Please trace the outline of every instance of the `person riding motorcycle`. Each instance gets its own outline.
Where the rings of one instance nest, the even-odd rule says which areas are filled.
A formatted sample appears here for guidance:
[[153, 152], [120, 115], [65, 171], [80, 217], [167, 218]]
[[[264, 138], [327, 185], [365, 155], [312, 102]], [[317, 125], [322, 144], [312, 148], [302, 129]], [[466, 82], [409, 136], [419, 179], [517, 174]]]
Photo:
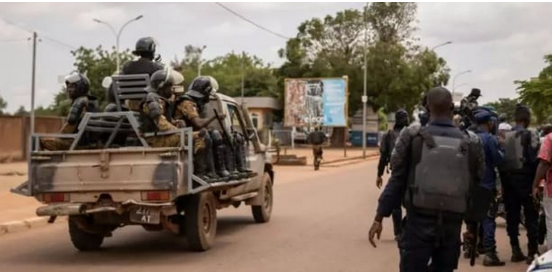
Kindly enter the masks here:
[[[63, 125], [60, 132], [64, 134], [72, 134], [77, 132], [77, 128], [83, 117], [86, 112], [98, 112], [98, 105], [95, 97], [89, 94], [90, 82], [88, 78], [83, 74], [75, 72], [65, 77], [66, 92], [72, 101], [66, 121]], [[41, 137], [40, 142], [42, 147], [48, 150], [68, 150], [73, 142], [73, 139], [69, 138]], [[86, 136], [81, 141], [80, 145], [94, 141], [88, 140]]]
[[317, 127], [314, 131], [309, 134], [308, 139], [308, 143], [312, 145], [314, 159], [315, 159], [316, 162], [316, 158], [323, 159], [323, 149], [322, 145], [327, 139], [326, 134], [322, 131], [321, 127]]

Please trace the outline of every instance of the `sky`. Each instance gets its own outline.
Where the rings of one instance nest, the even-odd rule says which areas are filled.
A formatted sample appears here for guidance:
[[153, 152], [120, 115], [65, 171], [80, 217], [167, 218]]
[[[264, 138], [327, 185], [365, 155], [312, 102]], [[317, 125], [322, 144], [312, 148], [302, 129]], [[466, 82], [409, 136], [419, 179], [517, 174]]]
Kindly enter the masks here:
[[[120, 43], [122, 49], [133, 48], [137, 38], [152, 35], [158, 42], [157, 50], [166, 65], [175, 58], [181, 59], [184, 55], [184, 46], [190, 44], [198, 46], [207, 45], [202, 58], [210, 59], [233, 51], [254, 54], [277, 67], [284, 62], [276, 52], [285, 45], [286, 40], [264, 31], [237, 17], [214, 3], [0, 3], [0, 58], [2, 62], [0, 78], [0, 94], [8, 103], [8, 111], [13, 112], [22, 105], [29, 109], [31, 102], [32, 43], [26, 39], [32, 35], [22, 29], [37, 30], [40, 39], [37, 48], [36, 91], [36, 106], [49, 105], [62, 85], [58, 79], [73, 70], [73, 58], [69, 51], [80, 46], [93, 47], [100, 45], [106, 48], [114, 46], [116, 39], [108, 27], [94, 22], [94, 17], [110, 23], [117, 29], [129, 19], [142, 15], [142, 19], [128, 25], [122, 33]], [[418, 35], [421, 44], [430, 48], [448, 41], [453, 43], [436, 49], [437, 54], [446, 60], [452, 75], [469, 70], [473, 71], [459, 76], [456, 81], [456, 91], [467, 93], [474, 87], [481, 88], [483, 96], [481, 103], [516, 95], [514, 80], [521, 80], [536, 76], [544, 66], [542, 57], [552, 51], [552, 3], [437, 3], [418, 3]], [[228, 7], [264, 27], [287, 37], [295, 37], [299, 23], [312, 18], [321, 17], [346, 9], [362, 9], [366, 3], [331, 2], [327, 3], [252, 3], [223, 3]], [[451, 91], [453, 86], [450, 82], [447, 86]]]

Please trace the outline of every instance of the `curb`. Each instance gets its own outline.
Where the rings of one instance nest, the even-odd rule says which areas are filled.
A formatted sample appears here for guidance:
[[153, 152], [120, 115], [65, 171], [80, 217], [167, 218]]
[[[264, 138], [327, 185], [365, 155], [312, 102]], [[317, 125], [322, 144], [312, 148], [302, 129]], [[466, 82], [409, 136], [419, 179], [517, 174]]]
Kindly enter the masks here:
[[375, 160], [375, 159], [379, 158], [379, 155], [373, 155], [371, 156], [367, 156], [366, 159], [359, 157], [341, 160], [342, 161], [335, 161], [326, 163], [322, 163], [322, 167], [329, 167], [336, 168], [354, 164], [356, 164], [371, 160]]
[[[0, 235], [25, 231], [31, 229], [43, 227], [50, 225], [48, 224], [49, 217], [32, 217], [34, 218], [29, 218], [21, 220], [7, 222], [0, 224]], [[58, 217], [54, 223], [65, 222], [66, 219], [62, 218], [63, 217]]]
[[343, 159], [339, 159], [328, 161], [322, 162], [321, 165], [340, 164], [344, 163], [342, 162], [349, 163], [352, 161], [357, 160], [365, 161], [364, 160], [371, 160], [376, 158], [380, 156], [379, 154], [371, 154], [373, 155], [368, 155], [365, 159], [361, 156], [353, 157], [348, 157]]

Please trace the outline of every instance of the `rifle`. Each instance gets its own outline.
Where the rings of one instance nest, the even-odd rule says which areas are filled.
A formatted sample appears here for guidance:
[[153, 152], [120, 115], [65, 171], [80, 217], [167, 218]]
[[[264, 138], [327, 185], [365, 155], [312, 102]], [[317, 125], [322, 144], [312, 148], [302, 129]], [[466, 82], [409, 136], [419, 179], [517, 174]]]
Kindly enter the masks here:
[[230, 135], [224, 125], [224, 124], [220, 118], [219, 115], [218, 111], [215, 109], [214, 108], [214, 112], [217, 120], [219, 124], [222, 129], [223, 137], [224, 137], [224, 141], [227, 142], [230, 147], [230, 148], [234, 148], [233, 146], [233, 142]]

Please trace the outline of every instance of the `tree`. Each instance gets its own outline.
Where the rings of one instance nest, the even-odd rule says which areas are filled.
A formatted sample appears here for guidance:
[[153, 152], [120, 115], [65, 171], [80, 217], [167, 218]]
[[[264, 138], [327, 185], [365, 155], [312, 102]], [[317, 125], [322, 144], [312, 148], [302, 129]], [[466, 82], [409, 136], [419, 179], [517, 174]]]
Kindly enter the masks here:
[[[288, 40], [285, 48], [279, 51], [280, 57], [287, 59], [276, 72], [279, 77], [279, 92], [283, 91], [283, 79], [288, 77], [292, 78], [311, 77], [334, 77], [349, 76], [349, 115], [352, 115], [362, 107], [361, 97], [363, 90], [363, 67], [367, 66], [368, 103], [375, 111], [383, 107], [385, 112], [390, 112], [400, 107], [412, 111], [417, 104], [423, 92], [434, 86], [444, 84], [448, 81], [449, 73], [445, 60], [439, 58], [434, 53], [416, 45], [417, 40], [412, 37], [416, 20], [416, 5], [412, 3], [373, 3], [366, 11], [348, 10], [339, 12], [332, 16], [328, 15], [323, 19], [315, 18], [301, 23], [296, 37]], [[336, 134], [339, 129], [334, 129], [334, 137], [333, 144], [342, 144], [342, 134]], [[367, 65], [363, 60], [364, 51], [367, 51]]]
[[97, 97], [100, 105], [104, 106], [106, 102], [106, 95], [105, 90], [102, 86], [102, 81], [106, 76], [110, 76], [116, 73], [116, 55], [119, 54], [122, 65], [123, 64], [128, 61], [134, 59], [128, 48], [127, 50], [118, 53], [114, 48], [110, 51], [104, 49], [99, 45], [96, 49], [92, 49], [81, 47], [71, 52], [75, 59], [74, 65], [78, 71], [87, 75], [91, 83], [91, 94]]
[[502, 115], [500, 114], [505, 114], [508, 122], [514, 122], [514, 114], [516, 107], [518, 103], [518, 99], [502, 98], [501, 97], [498, 101], [492, 102], [483, 105], [488, 105], [493, 107], [495, 110], [497, 114]]
[[[245, 53], [238, 54], [233, 52], [224, 56], [220, 56], [206, 62], [202, 67], [202, 75], [212, 75], [218, 81], [219, 87], [219, 92], [234, 97], [241, 96], [241, 81], [243, 75], [244, 77], [244, 96], [262, 96], [279, 97], [280, 95], [277, 89], [277, 79], [273, 73], [273, 69], [259, 58]], [[198, 58], [197, 53], [199, 49], [189, 45], [185, 47], [185, 57], [181, 62], [173, 61], [172, 66], [180, 70], [184, 76], [186, 83], [190, 83], [197, 75]]]
[[552, 56], [550, 53], [549, 55], [544, 56], [544, 60], [548, 65], [539, 73], [538, 77], [532, 78], [526, 81], [515, 81], [515, 84], [518, 84], [517, 92], [520, 100], [521, 101], [530, 107], [539, 125], [551, 120], [550, 117], [552, 110]]
[[0, 115], [5, 114], [4, 112], [8, 105], [6, 101], [0, 96]]
[[14, 113], [14, 115], [19, 116], [25, 116], [29, 115], [29, 112], [25, 110], [25, 107], [21, 105], [18, 110]]

